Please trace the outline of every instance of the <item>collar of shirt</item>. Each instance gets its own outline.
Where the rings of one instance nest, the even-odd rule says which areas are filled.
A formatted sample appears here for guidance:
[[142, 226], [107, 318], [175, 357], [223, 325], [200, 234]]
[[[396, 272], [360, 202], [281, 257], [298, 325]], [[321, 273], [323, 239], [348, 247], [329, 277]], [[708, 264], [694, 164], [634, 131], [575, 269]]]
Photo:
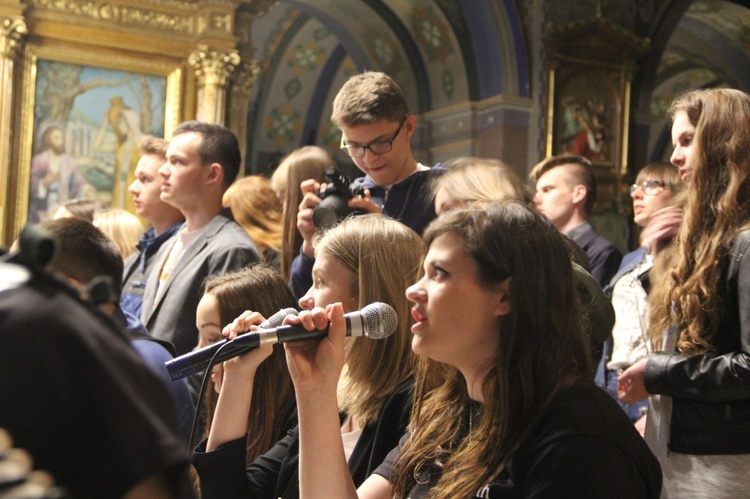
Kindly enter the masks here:
[[584, 233], [592, 229], [594, 227], [587, 221], [569, 230], [563, 234], [574, 240], [578, 237]]
[[143, 235], [136, 246], [140, 252], [139, 261], [139, 266], [141, 271], [145, 271], [146, 262], [160, 247], [163, 243], [172, 237], [182, 225], [184, 222], [179, 222], [174, 225], [158, 236], [156, 236], [153, 227], [150, 227]]

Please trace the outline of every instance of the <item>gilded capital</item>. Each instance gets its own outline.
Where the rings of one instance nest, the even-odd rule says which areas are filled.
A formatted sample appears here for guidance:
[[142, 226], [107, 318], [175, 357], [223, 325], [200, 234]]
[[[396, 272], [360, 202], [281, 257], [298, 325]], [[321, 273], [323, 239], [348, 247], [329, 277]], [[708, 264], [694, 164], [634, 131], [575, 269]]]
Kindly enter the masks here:
[[24, 38], [28, 33], [28, 29], [26, 23], [20, 19], [5, 18], [0, 21], [0, 54], [5, 57], [14, 58], [19, 55], [23, 45]]
[[259, 66], [255, 60], [251, 60], [247, 61], [242, 61], [236, 69], [232, 78], [233, 88], [234, 91], [244, 94], [249, 94], [252, 87], [260, 71]]
[[191, 53], [188, 58], [188, 62], [195, 68], [195, 74], [200, 86], [216, 86], [224, 88], [237, 67], [240, 65], [241, 60], [237, 51], [233, 50], [225, 52], [218, 52], [210, 49], [206, 46], [199, 46], [199, 48]]

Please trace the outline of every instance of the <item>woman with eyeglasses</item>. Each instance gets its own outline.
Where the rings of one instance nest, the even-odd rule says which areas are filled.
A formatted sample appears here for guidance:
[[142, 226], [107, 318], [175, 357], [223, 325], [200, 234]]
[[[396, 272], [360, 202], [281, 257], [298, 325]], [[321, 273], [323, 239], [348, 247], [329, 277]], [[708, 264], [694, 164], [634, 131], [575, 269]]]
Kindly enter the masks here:
[[650, 339], [656, 351], [633, 365], [620, 376], [620, 399], [630, 404], [649, 395], [649, 408], [645, 439], [659, 459], [664, 472], [663, 498], [705, 497], [718, 498], [747, 497], [750, 481], [750, 95], [730, 88], [692, 91], [678, 98], [670, 107], [669, 114], [673, 121], [671, 133], [674, 150], [670, 160], [686, 183], [687, 198], [683, 223], [675, 238], [678, 244], [667, 273], [655, 283], [651, 295]]
[[602, 361], [604, 365], [603, 385], [620, 404], [642, 435], [645, 428], [645, 416], [648, 403], [646, 398], [630, 404], [620, 402], [617, 395], [618, 377], [621, 372], [648, 355], [650, 349], [647, 337], [649, 310], [648, 302], [649, 282], [649, 272], [653, 265], [655, 256], [673, 236], [681, 221], [682, 209], [673, 205], [675, 195], [682, 190], [684, 184], [675, 168], [667, 162], [654, 162], [642, 168], [630, 189], [635, 224], [643, 228], [641, 246], [624, 257], [619, 269], [604, 291], [610, 296], [615, 313], [615, 322], [612, 332], [612, 340], [606, 345]]

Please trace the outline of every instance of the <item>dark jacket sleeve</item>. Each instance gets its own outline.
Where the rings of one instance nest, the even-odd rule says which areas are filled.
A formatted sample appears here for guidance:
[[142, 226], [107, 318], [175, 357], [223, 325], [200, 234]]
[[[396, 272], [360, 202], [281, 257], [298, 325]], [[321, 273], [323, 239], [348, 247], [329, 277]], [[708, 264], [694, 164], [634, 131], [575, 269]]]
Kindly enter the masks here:
[[201, 442], [193, 454], [192, 463], [198, 473], [200, 479], [201, 497], [205, 499], [229, 497], [239, 497], [247, 495], [245, 480], [245, 459], [246, 445], [245, 438], [240, 438], [223, 444], [211, 452], [206, 452], [206, 441]]
[[728, 349], [721, 349], [717, 352], [694, 356], [688, 356], [680, 353], [664, 352], [656, 353], [650, 356], [646, 368], [645, 376], [646, 388], [651, 393], [663, 394], [675, 397], [709, 401], [730, 401], [750, 398], [750, 251], [750, 230], [739, 234], [731, 253], [731, 258], [724, 287], [725, 291], [724, 304], [727, 310], [719, 332], [716, 341], [731, 345]]
[[591, 274], [600, 284], [603, 289], [617, 272], [622, 258], [622, 253], [613, 245], [609, 242], [590, 262]]
[[[297, 465], [298, 434], [296, 428], [291, 430], [268, 451], [253, 462], [246, 466], [245, 462], [246, 442], [243, 437], [226, 443], [210, 452], [205, 452], [206, 441], [202, 442], [193, 453], [193, 464], [200, 478], [201, 495], [202, 499], [240, 497], [250, 497], [258, 499], [276, 499], [279, 490], [284, 490], [287, 480], [285, 475], [295, 476]], [[289, 460], [290, 455], [294, 458]]]
[[292, 263], [290, 271], [290, 278], [289, 285], [296, 298], [300, 298], [305, 295], [312, 285], [312, 270], [314, 263], [314, 259], [307, 257], [301, 253], [295, 257]]

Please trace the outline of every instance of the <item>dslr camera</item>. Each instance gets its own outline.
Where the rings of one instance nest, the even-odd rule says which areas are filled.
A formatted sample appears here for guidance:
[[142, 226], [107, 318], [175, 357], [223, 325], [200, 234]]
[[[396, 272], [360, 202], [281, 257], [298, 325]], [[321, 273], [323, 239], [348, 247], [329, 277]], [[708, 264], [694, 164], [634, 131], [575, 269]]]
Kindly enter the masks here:
[[363, 210], [352, 209], [348, 205], [348, 200], [364, 195], [364, 189], [353, 185], [353, 181], [348, 177], [332, 168], [328, 168], [325, 172], [326, 182], [325, 188], [320, 190], [315, 194], [323, 200], [314, 210], [312, 217], [315, 227], [324, 229], [332, 226], [351, 214], [364, 214]]

